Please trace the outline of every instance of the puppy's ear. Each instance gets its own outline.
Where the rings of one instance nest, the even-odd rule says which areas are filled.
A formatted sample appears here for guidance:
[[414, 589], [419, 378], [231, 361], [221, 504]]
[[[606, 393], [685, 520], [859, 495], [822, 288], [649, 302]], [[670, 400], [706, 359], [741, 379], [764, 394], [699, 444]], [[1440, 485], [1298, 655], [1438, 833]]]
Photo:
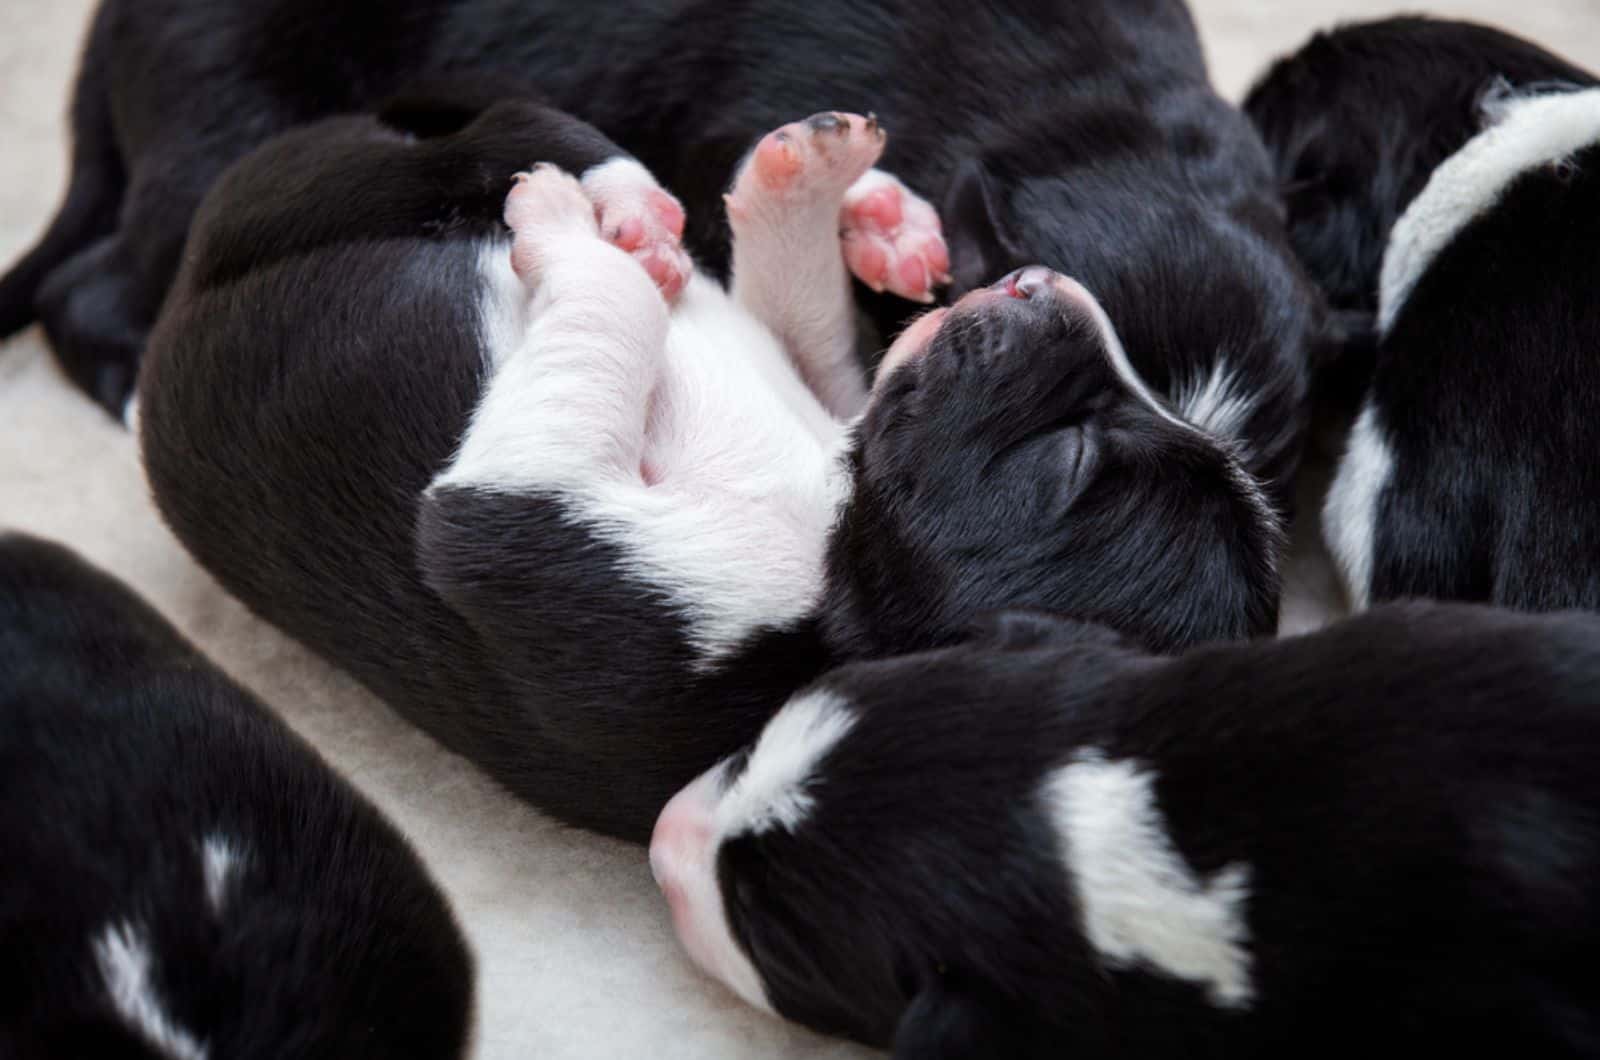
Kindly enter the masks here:
[[1007, 651], [1022, 651], [1051, 646], [1084, 645], [1109, 649], [1138, 650], [1134, 642], [1108, 627], [1064, 617], [1038, 610], [1012, 610], [984, 615], [973, 624], [973, 638], [987, 647]]
[[944, 976], [926, 985], [904, 1012], [894, 1036], [892, 1058], [896, 1060], [1024, 1060], [1047, 1055], [1049, 1034], [1034, 1020], [1016, 1008]]
[[941, 213], [950, 257], [953, 280], [951, 294], [955, 296], [996, 281], [1012, 269], [1029, 262], [1023, 260], [1018, 245], [1008, 230], [1003, 192], [997, 179], [979, 159], [968, 159], [959, 165], [953, 176]]

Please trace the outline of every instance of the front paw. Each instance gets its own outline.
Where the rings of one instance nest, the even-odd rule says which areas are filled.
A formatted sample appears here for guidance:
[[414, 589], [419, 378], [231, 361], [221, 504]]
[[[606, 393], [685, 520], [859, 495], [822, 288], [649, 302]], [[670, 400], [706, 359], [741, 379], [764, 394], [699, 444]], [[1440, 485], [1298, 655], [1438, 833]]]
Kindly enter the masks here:
[[602, 238], [634, 257], [644, 268], [667, 301], [672, 302], [685, 287], [692, 273], [692, 263], [681, 242], [686, 217], [679, 201], [659, 185], [649, 171], [633, 159], [621, 158], [597, 166], [585, 173], [581, 184], [593, 205]]
[[512, 264], [515, 271], [525, 282], [533, 282], [548, 255], [547, 251], [552, 242], [573, 238], [594, 238], [598, 233], [595, 211], [576, 178], [552, 165], [541, 162], [531, 172], [519, 173], [505, 203], [504, 220], [513, 233]]
[[888, 291], [913, 301], [932, 302], [934, 289], [950, 282], [948, 252], [937, 211], [889, 173], [875, 169], [862, 176], [846, 192], [840, 215], [840, 235], [846, 261], [853, 275], [875, 291]]
[[726, 201], [730, 218], [736, 222], [759, 216], [778, 218], [817, 204], [832, 212], [842, 202], [847, 189], [880, 158], [885, 144], [885, 133], [875, 118], [840, 112], [822, 112], [804, 120], [788, 124], [764, 136], [744, 164]]

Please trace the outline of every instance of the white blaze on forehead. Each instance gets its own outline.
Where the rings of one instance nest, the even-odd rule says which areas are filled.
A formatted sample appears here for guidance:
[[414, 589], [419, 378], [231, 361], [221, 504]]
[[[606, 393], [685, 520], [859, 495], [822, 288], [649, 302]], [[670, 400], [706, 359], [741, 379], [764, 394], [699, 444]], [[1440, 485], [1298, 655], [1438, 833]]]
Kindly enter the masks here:
[[1519, 176], [1540, 166], [1558, 162], [1600, 140], [1600, 88], [1495, 101], [1491, 114], [1496, 124], [1479, 134], [1438, 167], [1393, 228], [1383, 262], [1380, 282], [1379, 331], [1387, 333], [1412, 290], [1440, 252], [1470, 223], [1495, 205]]
[[122, 1021], [152, 1049], [169, 1060], [207, 1060], [208, 1049], [190, 1033], [177, 1026], [165, 1011], [152, 980], [152, 957], [146, 935], [132, 923], [125, 921], [107, 927], [93, 943], [95, 959], [112, 1006]]
[[1062, 287], [1089, 316], [1098, 334], [1110, 365], [1119, 380], [1147, 406], [1163, 419], [1177, 426], [1192, 430], [1198, 429], [1195, 425], [1179, 417], [1150, 390], [1132, 364], [1109, 317], [1096, 298], [1077, 281], [1064, 277], [1059, 281]]
[[759, 834], [778, 826], [793, 832], [814, 804], [808, 786], [817, 764], [851, 728], [855, 720], [845, 700], [829, 691], [817, 690], [795, 696], [769, 721], [748, 759], [744, 771], [720, 798], [716, 813], [718, 838], [746, 833]]
[[1328, 492], [1322, 515], [1323, 536], [1339, 570], [1350, 605], [1355, 610], [1363, 610], [1369, 605], [1373, 575], [1379, 501], [1390, 480], [1393, 469], [1393, 455], [1377, 422], [1375, 407], [1369, 398], [1363, 407], [1350, 433], [1344, 454]]
[[719, 841], [714, 831], [716, 802], [727, 762], [702, 774], [669, 802], [657, 823], [649, 851], [651, 870], [669, 903], [679, 941], [696, 964], [752, 1006], [772, 1013], [759, 973], [733, 938], [718, 880], [716, 863]]
[[224, 836], [213, 834], [204, 839], [201, 848], [202, 871], [207, 902], [213, 914], [220, 915], [226, 900], [227, 890], [234, 875], [242, 865], [244, 855], [241, 849], [235, 846]]
[[1145, 966], [1183, 980], [1205, 984], [1214, 1004], [1229, 1008], [1247, 1008], [1253, 996], [1245, 907], [1248, 896], [1248, 867], [1232, 864], [1205, 881], [1196, 877], [1169, 838], [1153, 790], [1154, 776], [1128, 761], [1112, 761], [1092, 752], [1082, 754], [1048, 778], [1044, 792], [1064, 849], [1088, 940], [1113, 967]]
[[652, 836], [650, 855], [652, 870], [670, 904], [678, 937], [694, 962], [749, 1003], [771, 1013], [760, 973], [733, 937], [718, 879], [717, 862], [723, 840], [745, 835], [759, 835], [775, 828], [794, 830], [814, 805], [808, 789], [818, 762], [849, 732], [855, 720], [845, 700], [833, 693], [819, 690], [798, 694], [766, 726], [737, 778], [728, 783], [729, 759], [705, 773], [675, 796], [663, 810]]

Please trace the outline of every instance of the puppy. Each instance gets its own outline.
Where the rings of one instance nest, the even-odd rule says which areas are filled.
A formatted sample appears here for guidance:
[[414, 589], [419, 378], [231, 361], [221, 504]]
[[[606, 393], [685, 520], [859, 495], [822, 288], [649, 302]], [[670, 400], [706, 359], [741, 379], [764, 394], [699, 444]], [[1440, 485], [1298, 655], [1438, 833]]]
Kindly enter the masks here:
[[[0, 335], [40, 318], [71, 376], [119, 416], [145, 336], [177, 271], [185, 233], [201, 198], [227, 165], [276, 133], [324, 115], [371, 109], [418, 78], [494, 77], [508, 95], [535, 96], [592, 123], [636, 155], [688, 208], [688, 245], [717, 276], [730, 262], [720, 199], [751, 142], [793, 116], [835, 107], [879, 114], [897, 135], [884, 164], [905, 183], [879, 175], [845, 200], [846, 259], [867, 286], [926, 301], [946, 268], [943, 246], [910, 220], [933, 214], [909, 189], [931, 198], [951, 227], [956, 297], [1023, 267], [1040, 262], [1078, 278], [1101, 300], [1135, 369], [1171, 411], [1239, 444], [1244, 465], [1281, 506], [1298, 457], [1307, 363], [1321, 338], [1320, 305], [1292, 259], [1268, 160], [1247, 121], [1211, 91], [1193, 22], [1181, 0], [1010, 5], [1001, 19], [990, 6], [954, 0], [880, 4], [754, 0], [732, 13], [721, 3], [577, 5], [546, 0], [395, 0], [380, 7], [291, 0], [106, 0], [92, 29], [74, 106], [74, 176], [62, 210], [39, 244], [0, 285]], [[875, 314], [885, 336], [905, 317], [904, 301], [878, 301]]]
[[1407, 595], [1484, 602], [1537, 610], [1600, 606], [1600, 482], [1584, 454], [1600, 443], [1600, 369], [1592, 354], [1600, 344], [1600, 308], [1590, 294], [1600, 276], [1592, 249], [1600, 232], [1600, 88], [1527, 96], [1495, 96], [1488, 104], [1490, 127], [1439, 166], [1393, 228], [1381, 272], [1376, 368], [1324, 507], [1323, 529], [1354, 607]]
[[1358, 394], [1370, 379], [1381, 260], [1393, 225], [1439, 164], [1481, 131], [1486, 100], [1548, 82], [1592, 87], [1595, 76], [1522, 39], [1472, 23], [1405, 17], [1346, 26], [1314, 36], [1299, 52], [1276, 63], [1249, 92], [1243, 107], [1266, 143], [1287, 203], [1289, 237], [1298, 256], [1325, 293], [1352, 348], [1330, 385]]
[[132, 1056], [198, 1060], [208, 1057], [367, 1056], [457, 1057], [465, 1051], [472, 998], [472, 960], [442, 895], [396, 830], [278, 721], [207, 662], [127, 589], [57, 546], [15, 535], [0, 536], [0, 812], [0, 937], [6, 956], [0, 982], [0, 1056]]
[[[947, 643], [980, 611], [1023, 604], [1104, 620], [1158, 650], [1270, 631], [1276, 607], [1277, 518], [1231, 444], [1178, 417], [1141, 382], [1102, 307], [1082, 286], [1039, 267], [1020, 271], [917, 323], [891, 348], [865, 411], [843, 424], [826, 396], [866, 397], [852, 353], [852, 305], [835, 223], [842, 199], [882, 153], [884, 135], [873, 120], [829, 111], [761, 139], [730, 192], [732, 291], [697, 273], [669, 307], [641, 261], [601, 238], [615, 213], [665, 196], [643, 168], [591, 128], [537, 103], [506, 101], [437, 136], [418, 136], [370, 118], [337, 119], [282, 136], [230, 170], [200, 212], [181, 275], [152, 341], [141, 392], [142, 451], [159, 509], [190, 551], [251, 608], [333, 660], [520, 795], [569, 822], [642, 841], [666, 799], [693, 776], [752, 737], [785, 697], [837, 660]], [[548, 165], [511, 182], [534, 159], [586, 176], [580, 184]], [[610, 175], [597, 199], [592, 174]]]
[[1600, 988], [1592, 969], [1600, 944], [1600, 617], [1528, 617], [1459, 605], [1408, 604], [1382, 608], [1311, 636], [1199, 649], [1175, 660], [1150, 656], [1103, 629], [1036, 615], [1005, 615], [967, 645], [842, 668], [790, 700], [753, 744], [690, 784], [660, 815], [650, 856], [689, 954], [749, 1002], [824, 1031], [894, 1048], [896, 1057], [1348, 1057], [1379, 1041], [1386, 1055], [1594, 1056], [1600, 1049]]

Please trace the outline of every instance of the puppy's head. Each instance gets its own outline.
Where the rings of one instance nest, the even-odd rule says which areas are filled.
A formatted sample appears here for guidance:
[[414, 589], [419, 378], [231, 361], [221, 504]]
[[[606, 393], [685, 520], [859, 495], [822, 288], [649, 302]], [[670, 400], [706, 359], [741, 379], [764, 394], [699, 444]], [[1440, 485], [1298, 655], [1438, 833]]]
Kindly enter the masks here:
[[751, 1003], [817, 1029], [882, 1046], [893, 1042], [899, 1056], [1022, 1056], [1052, 1038], [1045, 1023], [1091, 1024], [1104, 985], [1078, 931], [1069, 867], [1062, 854], [1060, 770], [1092, 722], [1077, 720], [1059, 693], [1066, 670], [1075, 689], [1088, 692], [1128, 668], [1151, 664], [1104, 629], [1029, 615], [1014, 615], [973, 643], [920, 655], [846, 666], [788, 701], [752, 747], [723, 761], [679, 793], [660, 814], [649, 855], [681, 940], [696, 963]]
[[869, 407], [857, 425], [853, 454], [854, 491], [831, 541], [823, 625], [832, 647], [843, 656], [881, 655], [949, 642], [978, 614], [1004, 607], [1037, 607], [1105, 623], [1165, 652], [1207, 639], [1243, 637], [1270, 631], [1277, 608], [1278, 518], [1228, 443], [1185, 421], [1153, 394], [1133, 369], [1105, 310], [1080, 283], [1041, 267], [1029, 266], [918, 320], [892, 345], [881, 364]]

